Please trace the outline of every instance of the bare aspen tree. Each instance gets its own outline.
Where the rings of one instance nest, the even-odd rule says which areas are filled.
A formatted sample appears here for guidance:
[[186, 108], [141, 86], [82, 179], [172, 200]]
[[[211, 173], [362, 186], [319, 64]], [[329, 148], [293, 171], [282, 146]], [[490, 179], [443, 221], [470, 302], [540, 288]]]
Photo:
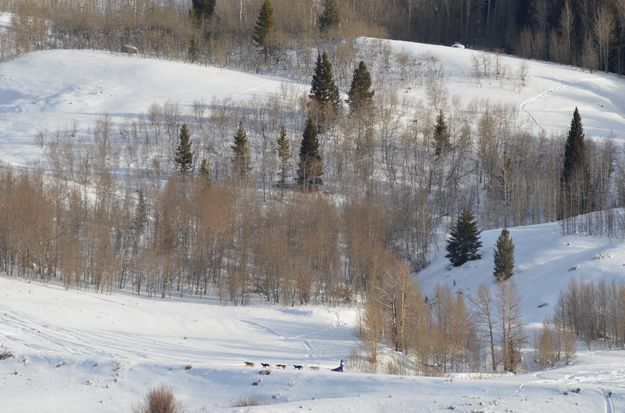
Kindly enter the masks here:
[[496, 372], [498, 363], [497, 364], [495, 345], [495, 332], [496, 314], [495, 303], [491, 295], [489, 287], [483, 284], [478, 287], [478, 288], [475, 296], [470, 298], [470, 302], [472, 306], [478, 322], [488, 342], [492, 372]]
[[500, 342], [502, 352], [503, 370], [509, 372], [517, 372], [520, 361], [520, 347], [525, 341], [521, 316], [521, 298], [518, 292], [515, 280], [511, 279], [497, 282], [497, 289], [495, 297], [495, 303], [497, 310], [497, 315], [501, 333]]

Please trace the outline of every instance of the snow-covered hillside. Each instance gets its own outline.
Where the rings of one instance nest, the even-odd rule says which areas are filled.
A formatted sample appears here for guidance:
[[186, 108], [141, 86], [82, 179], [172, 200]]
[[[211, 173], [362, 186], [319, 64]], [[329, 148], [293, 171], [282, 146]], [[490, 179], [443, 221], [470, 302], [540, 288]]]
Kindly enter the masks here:
[[[301, 411], [350, 412], [460, 411], [465, 412], [540, 412], [558, 410], [574, 412], [625, 412], [625, 353], [581, 352], [574, 365], [543, 372], [511, 376], [458, 375], [444, 378], [400, 377], [329, 371], [357, 347], [358, 308], [288, 307], [273, 306], [223, 307], [208, 299], [157, 299], [124, 294], [104, 295], [0, 277], [0, 352], [11, 351], [15, 356], [0, 361], [0, 412], [125, 412], [152, 387], [160, 383], [170, 384], [190, 413], [212, 411], [250, 411], [283, 412]], [[289, 89], [305, 92], [309, 86], [278, 78], [201, 66], [91, 51], [59, 51], [35, 52], [0, 65], [0, 159], [20, 166], [38, 162], [43, 152], [34, 139], [39, 131], [68, 127], [74, 120], [86, 129], [106, 113], [115, 121], [145, 118], [150, 105], [167, 101], [181, 105], [185, 116], [191, 116], [195, 100], [210, 104], [213, 99], [258, 100]], [[471, 77], [474, 58], [493, 65], [496, 58], [476, 51], [384, 40], [396, 56], [415, 58], [434, 55], [446, 74], [444, 84], [450, 97], [456, 94], [464, 105], [480, 99], [516, 105], [528, 127], [549, 133], [567, 130], [574, 106], [581, 108], [586, 134], [605, 139], [612, 131], [617, 139], [625, 142], [625, 81], [603, 73], [590, 73], [574, 68], [501, 56], [500, 63], [509, 73], [501, 79]], [[523, 318], [532, 329], [552, 313], [558, 294], [574, 278], [586, 280], [620, 277], [625, 273], [625, 242], [581, 236], [562, 236], [558, 223], [510, 229], [516, 248], [516, 278], [523, 298]], [[499, 230], [483, 232], [482, 260], [449, 270], [443, 244], [432, 265], [417, 276], [427, 295], [440, 283], [469, 295], [483, 282], [493, 287], [492, 253]], [[244, 368], [245, 361], [287, 364], [288, 368], [260, 377], [258, 368]], [[399, 83], [402, 95], [414, 103], [428, 97], [425, 87]], [[237, 399], [254, 398], [269, 406], [232, 408]], [[524, 86], [518, 74], [525, 61], [528, 75]], [[292, 364], [303, 364], [304, 370], [293, 370]]]
[[[517, 105], [528, 122], [536, 131], [543, 131], [549, 134], [568, 129], [574, 107], [578, 107], [582, 115], [587, 135], [599, 138], [609, 137], [611, 133], [620, 140], [625, 139], [625, 86], [625, 81], [612, 74], [600, 73], [592, 73], [578, 68], [551, 63], [529, 60], [503, 55], [499, 55], [501, 80], [497, 78], [496, 55], [479, 51], [400, 41], [389, 41], [390, 49], [396, 54], [402, 54], [413, 58], [425, 55], [435, 56], [441, 63], [447, 77], [445, 83], [449, 97], [456, 95], [465, 103], [475, 100], [487, 99], [493, 102], [505, 102]], [[474, 56], [481, 65], [481, 72], [491, 72], [490, 78], [483, 78], [479, 81], [472, 77]], [[519, 77], [519, 73], [524, 62], [527, 66], [527, 78], [525, 87]], [[424, 97], [424, 91], [413, 89], [405, 93]]]
[[[537, 325], [552, 315], [560, 291], [565, 290], [573, 279], [584, 281], [610, 280], [614, 278], [625, 280], [625, 241], [583, 236], [562, 236], [560, 223], [547, 224], [509, 229], [512, 239], [515, 244], [515, 279], [523, 299], [523, 316], [526, 323]], [[449, 260], [445, 258], [445, 246], [441, 245], [433, 264], [417, 276], [426, 293], [431, 293], [437, 284], [447, 285], [456, 291], [473, 294], [479, 285], [484, 283], [492, 287], [495, 283], [493, 272], [493, 255], [496, 241], [500, 234], [500, 229], [482, 232], [482, 259], [469, 262], [458, 268], [450, 269]]]
[[[352, 330], [357, 318], [356, 310], [341, 308], [224, 307], [204, 301], [151, 299], [120, 294], [110, 296], [81, 291], [65, 291], [60, 288], [0, 277], [0, 351], [11, 350], [15, 357], [0, 361], [0, 411], [13, 413], [64, 412], [129, 412], [150, 387], [163, 383], [169, 384], [190, 413], [209, 412], [293, 412], [297, 411], [336, 412], [444, 412], [452, 408], [461, 412], [539, 412], [559, 410], [570, 412], [616, 412], [625, 410], [625, 372], [622, 352], [581, 354], [573, 366], [548, 371], [515, 376], [461, 375], [441, 378], [407, 377], [331, 372], [329, 368], [337, 365], [340, 358], [346, 358], [357, 342]], [[260, 362], [287, 364], [286, 370], [273, 369], [269, 376], [258, 375]], [[242, 399], [263, 401], [268, 406], [233, 408], [232, 404]], [[244, 360], [256, 363], [256, 368], [244, 368]], [[300, 364], [305, 367], [300, 371], [293, 369], [291, 364]], [[257, 387], [251, 384], [261, 378]]]
[[192, 111], [192, 105], [197, 100], [208, 104], [215, 99], [229, 99], [236, 101], [257, 99], [278, 93], [287, 80], [259, 76], [235, 71], [167, 61], [111, 54], [106, 52], [63, 50], [32, 53], [0, 65], [0, 159], [14, 164], [23, 165], [39, 160], [42, 153], [35, 141], [36, 132], [45, 129], [52, 133], [59, 128], [70, 127], [73, 121], [77, 121], [80, 128], [91, 127], [98, 118], [108, 113], [115, 122], [147, 116], [151, 104], [169, 102], [179, 104], [188, 116]]
[[[302, 91], [309, 89], [307, 84], [295, 84], [288, 80], [208, 67], [137, 57], [114, 55], [106, 52], [57, 50], [34, 53], [0, 64], [0, 159], [20, 165], [32, 163], [40, 159], [41, 151], [35, 143], [37, 132], [44, 129], [53, 132], [58, 128], [69, 127], [72, 121], [77, 121], [82, 128], [90, 127], [101, 115], [110, 114], [115, 122], [146, 116], [150, 105], [167, 101], [179, 104], [190, 116], [194, 101], [209, 103], [215, 98], [237, 101], [257, 99], [281, 92], [283, 84], [289, 84]], [[503, 56], [499, 57], [506, 79], [496, 80], [495, 56], [471, 50], [396, 41], [365, 40], [365, 49], [387, 45], [395, 56], [419, 59], [425, 56], [436, 56], [447, 76], [444, 82], [448, 97], [457, 96], [466, 104], [479, 99], [513, 104], [519, 108], [528, 128], [551, 133], [568, 129], [574, 106], [580, 108], [587, 134], [600, 138], [608, 137], [613, 132], [616, 139], [625, 140], [625, 98], [625, 81], [604, 73], [589, 73], [576, 68]], [[482, 63], [488, 62], [493, 77], [476, 81], [472, 76], [472, 59], [475, 55]], [[398, 85], [405, 88], [401, 94], [413, 101], [426, 98], [426, 89], [399, 81]], [[518, 74], [523, 61], [528, 65], [526, 86], [521, 85]]]

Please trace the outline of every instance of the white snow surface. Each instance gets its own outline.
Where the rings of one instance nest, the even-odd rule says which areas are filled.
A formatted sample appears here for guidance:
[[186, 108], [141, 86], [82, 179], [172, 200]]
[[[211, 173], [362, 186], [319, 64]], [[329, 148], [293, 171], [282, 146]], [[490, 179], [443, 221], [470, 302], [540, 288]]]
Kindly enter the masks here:
[[[12, 350], [14, 357], [0, 361], [0, 411], [16, 413], [63, 412], [129, 412], [151, 387], [164, 383], [170, 386], [189, 412], [285, 412], [308, 411], [329, 413], [350, 412], [445, 412], [452, 408], [461, 412], [616, 412], [625, 410], [625, 372], [623, 352], [583, 352], [573, 365], [542, 372], [518, 375], [458, 374], [444, 378], [374, 375], [351, 372], [335, 373], [329, 370], [346, 357], [357, 342], [352, 329], [357, 319], [356, 309], [315, 307], [296, 308], [273, 306], [224, 307], [206, 300], [145, 298], [126, 294], [105, 295], [27, 282], [12, 278], [0, 278], [0, 350]], [[259, 362], [288, 364], [286, 370], [272, 369], [269, 376], [259, 376]], [[232, 407], [234, 402], [243, 398], [259, 400], [268, 404], [260, 407]], [[253, 361], [257, 367], [244, 368], [244, 361]], [[293, 369], [291, 364], [300, 364], [305, 367], [300, 371]], [[309, 366], [320, 366], [320, 371], [311, 370]], [[251, 384], [261, 378], [258, 386]]]
[[36, 133], [41, 130], [52, 132], [60, 128], [70, 128], [75, 120], [81, 128], [92, 127], [96, 120], [107, 114], [111, 116], [113, 121], [131, 120], [147, 116], [151, 104], [168, 102], [180, 104], [184, 115], [191, 115], [194, 101], [209, 103], [214, 99], [228, 99], [235, 101], [258, 99], [278, 93], [288, 80], [260, 76], [236, 71], [189, 64], [93, 51], [75, 50], [55, 50], [32, 53], [0, 65], [0, 158], [6, 162], [23, 166], [36, 162], [41, 158], [42, 152], [35, 142]]
[[[529, 125], [537, 132], [542, 130], [548, 134], [561, 132], [569, 128], [574, 108], [579, 107], [587, 137], [603, 138], [612, 137], [619, 140], [625, 140], [625, 82], [616, 75], [600, 72], [591, 72], [579, 68], [547, 62], [529, 60], [506, 55], [500, 55], [501, 66], [505, 67], [511, 78], [518, 78], [518, 73], [523, 62], [527, 64], [528, 74], [526, 86], [522, 86], [519, 80], [482, 79], [479, 84], [471, 78], [472, 56], [490, 55], [490, 71], [495, 72], [495, 54], [480, 51], [400, 41], [388, 41], [392, 52], [416, 58], [426, 55], [435, 56], [441, 62], [448, 77], [445, 82], [449, 97], [456, 95], [465, 103], [475, 100], [488, 100], [492, 102], [507, 102], [518, 106]], [[425, 96], [423, 89], [405, 91], [409, 95]], [[369, 43], [376, 41], [368, 38]]]
[[[16, 356], [0, 362], [0, 412], [76, 411], [109, 412], [129, 411], [148, 389], [163, 382], [171, 386], [189, 412], [279, 412], [312, 411], [325, 412], [443, 412], [452, 407], [459, 412], [614, 412], [625, 411], [625, 351], [581, 351], [573, 365], [515, 376], [466, 373], [437, 378], [361, 374], [353, 371], [338, 373], [329, 371], [359, 345], [355, 332], [358, 320], [358, 308], [343, 307], [221, 306], [209, 299], [148, 298], [122, 293], [107, 295], [22, 281], [14, 278], [0, 278], [0, 349], [11, 350]], [[509, 229], [516, 246], [516, 279], [523, 298], [523, 314], [530, 331], [550, 315], [559, 291], [574, 277], [584, 281], [623, 276], [625, 242], [584, 236], [562, 236], [557, 223]], [[450, 270], [442, 249], [431, 267], [417, 276], [426, 294], [442, 283], [470, 295], [480, 282], [493, 286], [492, 253], [499, 230], [483, 232], [483, 259]], [[287, 370], [273, 369], [269, 376], [259, 376], [259, 363], [287, 364]], [[266, 406], [235, 408], [232, 403], [245, 397], [266, 402]], [[244, 367], [244, 360], [256, 363], [254, 368]], [[291, 368], [294, 363], [305, 367], [300, 371]], [[258, 387], [251, 383], [260, 378]]]

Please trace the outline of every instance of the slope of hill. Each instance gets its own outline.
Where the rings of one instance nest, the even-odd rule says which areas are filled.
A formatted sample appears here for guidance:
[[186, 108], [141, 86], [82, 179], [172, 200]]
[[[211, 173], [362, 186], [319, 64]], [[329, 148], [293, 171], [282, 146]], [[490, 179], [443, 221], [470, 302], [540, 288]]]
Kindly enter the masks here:
[[187, 115], [191, 113], [194, 101], [199, 100], [209, 103], [214, 99], [251, 100], [278, 93], [286, 80], [259, 76], [235, 71], [160, 60], [140, 58], [93, 51], [57, 50], [30, 54], [0, 65], [0, 159], [14, 164], [23, 165], [39, 160], [41, 152], [35, 142], [36, 133], [44, 128], [53, 133], [57, 128], [70, 127], [74, 120], [83, 128], [91, 127], [103, 114], [109, 114], [114, 121], [129, 120], [147, 116], [150, 104], [169, 102], [179, 104]]
[[[572, 279], [583, 281], [596, 281], [604, 277], [608, 282], [614, 278], [622, 278], [625, 273], [625, 241], [585, 236], [562, 236], [560, 224], [552, 223], [533, 226], [513, 228], [509, 229], [515, 246], [515, 279], [523, 299], [523, 316], [526, 323], [537, 325], [552, 314], [560, 291], [565, 290]], [[419, 274], [418, 278], [426, 293], [431, 293], [438, 284], [447, 285], [456, 291], [461, 291], [466, 294], [473, 294], [479, 285], [485, 283], [492, 288], [496, 282], [493, 273], [493, 255], [496, 241], [500, 234], [500, 229], [482, 232], [481, 260], [471, 261], [458, 268], [450, 268], [449, 262], [446, 258], [445, 244], [441, 244], [433, 264]]]
[[[212, 99], [250, 100], [277, 94], [285, 83], [295, 86], [296, 90], [306, 91], [309, 85], [293, 83], [289, 80], [215, 68], [93, 51], [57, 50], [34, 53], [0, 64], [0, 159], [20, 165], [36, 162], [42, 153], [35, 142], [37, 131], [45, 129], [52, 132], [58, 128], [69, 127], [74, 119], [83, 128], [91, 126], [96, 119], [107, 113], [116, 121], [146, 116], [150, 105], [167, 101], [178, 104], [190, 115], [195, 100], [210, 103]], [[576, 68], [504, 56], [499, 57], [500, 67], [498, 77], [495, 55], [472, 50], [405, 42], [362, 39], [370, 48], [379, 48], [380, 44], [388, 46], [393, 54], [419, 60], [426, 56], [435, 56], [444, 70], [448, 97], [457, 95], [464, 104], [481, 99], [509, 103], [519, 107], [528, 127], [551, 133], [568, 129], [573, 108], [579, 106], [587, 135], [605, 138], [613, 132], [616, 139], [625, 139], [625, 99], [625, 82], [615, 76], [602, 73], [589, 73]], [[400, 69], [395, 68], [391, 75], [396, 77], [396, 86], [405, 87], [403, 95], [414, 101], [427, 98], [426, 88], [401, 81]], [[474, 56], [482, 64], [482, 74], [489, 72], [489, 78], [474, 79], [472, 64]], [[527, 65], [526, 86], [522, 86], [518, 73], [523, 62]]]
[[[232, 402], [245, 397], [257, 398], [271, 406], [240, 410], [286, 412], [303, 410], [331, 412], [415, 411], [415, 401], [426, 411], [482, 411], [487, 412], [564, 410], [575, 412], [611, 412], [625, 409], [623, 353], [583, 353], [575, 365], [535, 374], [477, 379], [468, 375], [442, 379], [364, 375], [349, 372], [339, 376], [329, 371], [358, 344], [354, 332], [358, 309], [349, 308], [222, 307], [207, 300], [157, 300], [122, 294], [107, 296], [0, 278], [0, 349], [14, 352], [15, 357], [0, 361], [0, 411], [23, 412], [56, 411], [127, 411], [149, 388], [163, 381], [171, 385], [190, 411], [231, 411]], [[169, 101], [180, 104], [188, 117], [195, 99], [210, 102], [213, 98], [237, 100], [260, 99], [281, 92], [285, 83], [304, 92], [309, 86], [280, 79], [227, 70], [90, 51], [50, 51], [31, 54], [0, 65], [0, 159], [22, 166], [38, 161], [43, 153], [34, 141], [38, 130], [66, 127], [74, 120], [86, 129], [107, 112], [115, 120], [145, 118], [151, 103]], [[411, 57], [436, 56], [445, 74], [448, 95], [458, 95], [464, 104], [480, 98], [517, 105], [529, 126], [549, 132], [567, 129], [574, 106], [580, 107], [587, 133], [603, 139], [612, 131], [617, 139], [625, 139], [625, 98], [625, 82], [607, 74], [590, 74], [573, 68], [500, 56], [500, 70], [507, 66], [507, 75], [495, 75], [496, 56], [473, 51], [401, 42], [387, 42], [394, 54]], [[560, 290], [573, 278], [621, 277], [625, 261], [624, 242], [592, 237], [562, 237], [557, 223], [511, 229], [517, 252], [516, 278], [524, 297], [524, 319], [532, 327], [550, 315]], [[456, 269], [448, 269], [443, 245], [433, 265], [417, 276], [428, 294], [441, 282], [469, 295], [481, 283], [492, 285], [492, 249], [499, 230], [483, 233], [483, 259]], [[243, 368], [244, 361], [305, 365], [305, 370], [275, 370], [257, 386], [250, 384], [260, 377], [257, 369]], [[406, 85], [402, 93], [414, 102], [428, 97], [425, 88]], [[471, 73], [474, 60], [488, 67], [489, 75], [478, 79]], [[525, 87], [517, 72], [524, 61], [528, 69]], [[321, 366], [321, 371], [309, 370], [309, 366]], [[583, 392], [564, 394], [579, 387]]]
[[[587, 135], [602, 138], [609, 137], [612, 132], [617, 140], [625, 140], [625, 101], [622, 97], [625, 93], [625, 82], [617, 76], [601, 72], [590, 73], [579, 68], [472, 50], [390, 40], [388, 44], [393, 53], [413, 58], [427, 55], [436, 57], [441, 63], [447, 78], [445, 82], [449, 96], [457, 95], [465, 104], [472, 100], [487, 99], [493, 102], [507, 102], [518, 106], [529, 125], [537, 131], [556, 133], [568, 129], [574, 108], [578, 107], [582, 115]], [[520, 75], [521, 67], [526, 64], [527, 77], [524, 85]], [[425, 96], [422, 89], [405, 92], [421, 97]], [[474, 60], [479, 64], [480, 79], [475, 76], [478, 72], [473, 68]], [[377, 42], [369, 38], [366, 42]]]
[[[152, 299], [120, 294], [110, 296], [81, 291], [65, 291], [60, 288], [0, 277], [0, 351], [11, 350], [14, 357], [0, 361], [0, 411], [17, 413], [54, 412], [128, 412], [148, 389], [161, 383], [169, 384], [190, 413], [211, 412], [281, 412], [308, 411], [373, 413], [419, 411], [441, 412], [453, 409], [463, 412], [540, 412], [556, 410], [571, 412], [617, 412], [625, 408], [625, 372], [622, 366], [623, 352], [583, 353], [574, 365], [548, 371], [515, 376], [461, 375], [445, 378], [406, 377], [330, 372], [340, 358], [346, 358], [357, 343], [351, 329], [356, 321], [356, 310], [343, 308], [286, 308], [275, 306], [225, 307], [205, 301]], [[258, 375], [260, 362], [288, 364], [285, 370], [273, 369], [269, 376]], [[269, 404], [261, 407], [232, 408], [233, 403], [243, 399], [251, 399]], [[244, 368], [243, 361], [256, 362], [256, 368]], [[291, 364], [303, 364], [304, 370], [293, 370]], [[260, 378], [258, 386], [251, 384]]]

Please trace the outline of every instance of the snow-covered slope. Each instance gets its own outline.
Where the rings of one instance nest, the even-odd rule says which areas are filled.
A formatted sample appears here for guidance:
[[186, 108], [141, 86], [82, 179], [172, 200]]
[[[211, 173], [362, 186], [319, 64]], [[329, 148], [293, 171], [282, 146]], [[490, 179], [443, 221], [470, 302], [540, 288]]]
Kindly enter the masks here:
[[[565, 290], [572, 279], [585, 280], [593, 280], [619, 278], [625, 281], [625, 241], [583, 236], [562, 236], [560, 224], [554, 223], [508, 229], [515, 244], [515, 279], [523, 299], [523, 317], [527, 323], [541, 323], [547, 317], [552, 315], [560, 291]], [[500, 234], [500, 229], [482, 232], [482, 259], [469, 262], [459, 268], [451, 268], [446, 257], [445, 245], [441, 245], [433, 264], [419, 274], [418, 278], [426, 293], [431, 293], [437, 284], [447, 285], [456, 291], [462, 291], [466, 294], [473, 294], [480, 284], [486, 284], [494, 288], [495, 280], [493, 274], [493, 254], [496, 241]]]
[[[545, 372], [515, 376], [457, 375], [451, 378], [404, 377], [330, 372], [340, 358], [346, 358], [357, 342], [351, 328], [357, 319], [355, 310], [343, 308], [224, 307], [205, 301], [156, 299], [120, 294], [110, 296], [0, 278], [0, 351], [11, 350], [15, 357], [0, 361], [0, 411], [14, 413], [65, 412], [129, 412], [150, 388], [162, 383], [170, 385], [189, 413], [209, 412], [277, 412], [313, 411], [326, 413], [361, 412], [444, 412], [451, 408], [463, 412], [616, 412], [625, 410], [625, 372], [622, 352], [582, 354], [574, 365]], [[273, 369], [269, 376], [258, 375], [260, 362], [288, 364], [285, 370]], [[233, 403], [241, 399], [259, 400], [269, 405], [260, 407], [232, 408]], [[244, 368], [244, 361], [256, 362], [256, 368]], [[292, 369], [291, 364], [303, 364], [302, 371]], [[570, 391], [581, 388], [580, 394]], [[251, 384], [260, 378], [258, 386]]]
[[[465, 49], [398, 41], [389, 41], [390, 49], [397, 54], [403, 54], [413, 58], [428, 55], [437, 57], [441, 63], [448, 78], [445, 82], [449, 96], [457, 95], [466, 103], [476, 99], [487, 99], [493, 102], [508, 102], [518, 106], [528, 122], [537, 131], [543, 130], [548, 134], [568, 129], [574, 108], [578, 107], [582, 116], [587, 135], [606, 139], [612, 132], [618, 140], [625, 140], [625, 81], [614, 75], [598, 72], [593, 73], [573, 67], [500, 55], [501, 72], [508, 72], [498, 81], [496, 74], [496, 59], [494, 54]], [[474, 55], [482, 65], [486, 62], [492, 75], [489, 79], [483, 79], [478, 82], [472, 76], [472, 62]], [[527, 84], [523, 87], [518, 75], [523, 61], [527, 66]], [[424, 90], [413, 89], [405, 93], [424, 97]]]
[[192, 114], [192, 105], [197, 100], [209, 103], [214, 99], [250, 100], [278, 93], [286, 80], [264, 77], [241, 72], [161, 60], [140, 58], [93, 51], [59, 50], [33, 53], [0, 65], [0, 160], [22, 165], [37, 160], [42, 154], [35, 142], [36, 133], [44, 128], [53, 133], [58, 128], [70, 127], [73, 121], [77, 121], [82, 128], [91, 127], [99, 117], [108, 114], [116, 121], [146, 117], [150, 104], [170, 102], [179, 104], [186, 115]]
[[[53, 132], [58, 128], [68, 127], [75, 119], [82, 128], [92, 126], [96, 119], [107, 113], [116, 120], [146, 116], [150, 104], [168, 101], [179, 104], [188, 115], [192, 113], [193, 101], [200, 100], [209, 103], [214, 98], [230, 98], [234, 101], [256, 99], [278, 93], [288, 80], [208, 67], [92, 51], [57, 50], [34, 53], [0, 64], [0, 159], [22, 165], [38, 160], [41, 152], [34, 140], [38, 131], [44, 129]], [[496, 80], [495, 56], [472, 50], [405, 42], [364, 39], [361, 42], [386, 43], [394, 55], [403, 55], [416, 60], [426, 56], [436, 56], [448, 77], [443, 81], [449, 97], [457, 95], [465, 105], [477, 99], [487, 99], [493, 102], [505, 102], [518, 106], [528, 127], [550, 133], [568, 129], [574, 106], [580, 108], [587, 134], [603, 139], [613, 132], [616, 139], [625, 140], [625, 81], [605, 73], [589, 73], [577, 68], [504, 56], [500, 57], [501, 67], [507, 71], [506, 79]], [[472, 78], [472, 56], [489, 63], [492, 77], [478, 82]], [[427, 98], [424, 85], [416, 86], [401, 81], [395, 84], [405, 88], [401, 93], [414, 101]], [[522, 86], [517, 78], [522, 62], [527, 64], [527, 86]], [[305, 84], [296, 84], [303, 91], [309, 87]], [[395, 67], [393, 76], [399, 76]]]

